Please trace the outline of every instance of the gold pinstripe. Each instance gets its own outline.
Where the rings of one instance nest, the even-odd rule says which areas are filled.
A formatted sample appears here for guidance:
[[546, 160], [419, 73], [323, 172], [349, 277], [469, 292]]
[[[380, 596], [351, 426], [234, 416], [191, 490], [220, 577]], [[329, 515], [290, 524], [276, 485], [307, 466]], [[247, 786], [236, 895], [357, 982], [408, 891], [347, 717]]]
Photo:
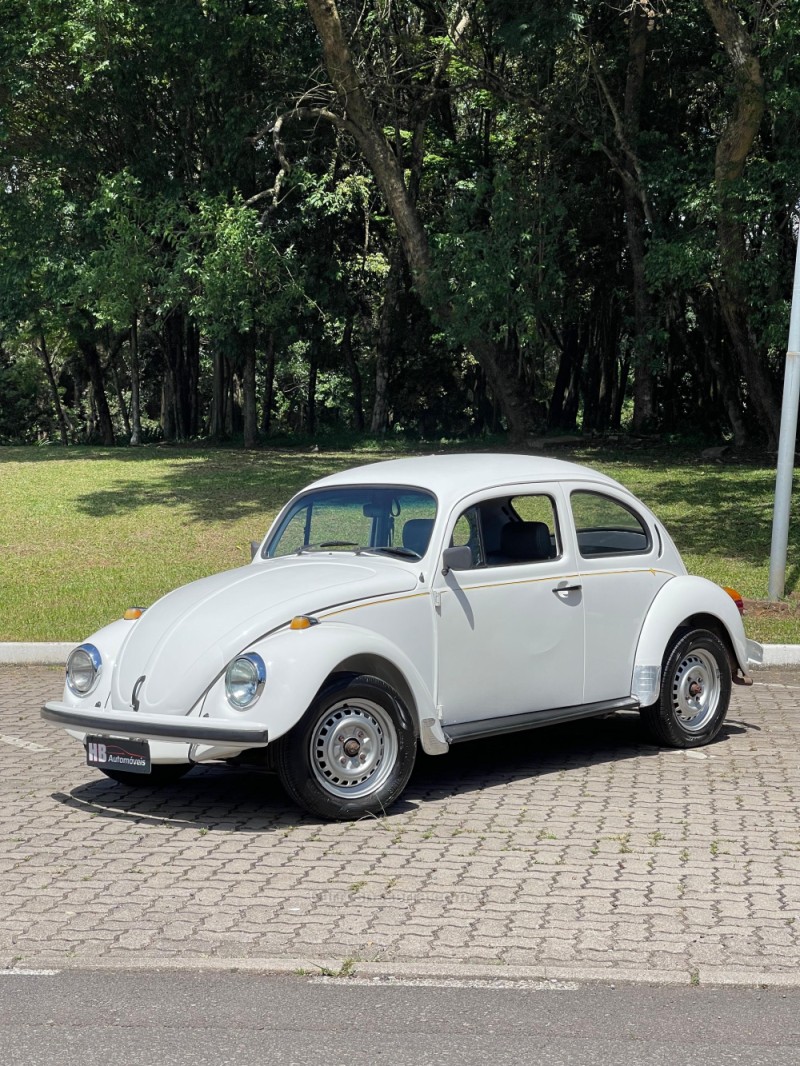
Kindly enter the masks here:
[[[653, 568], [628, 568], [630, 569], [566, 573], [535, 578], [515, 579], [478, 584], [469, 586], [468, 591], [481, 590], [491, 588], [507, 587], [513, 585], [525, 585], [592, 577], [617, 576], [626, 574], [649, 573], [653, 575], [662, 574], [669, 576], [675, 576], [674, 572]], [[425, 591], [384, 598], [378, 598], [324, 612], [317, 612], [319, 618], [329, 618], [366, 607], [404, 601], [429, 596], [432, 590], [426, 589]]]

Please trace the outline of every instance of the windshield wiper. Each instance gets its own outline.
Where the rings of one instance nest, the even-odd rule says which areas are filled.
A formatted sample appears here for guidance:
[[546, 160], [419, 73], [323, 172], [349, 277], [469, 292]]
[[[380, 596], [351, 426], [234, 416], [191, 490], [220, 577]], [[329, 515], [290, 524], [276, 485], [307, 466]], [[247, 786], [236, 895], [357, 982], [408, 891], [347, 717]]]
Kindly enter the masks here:
[[336, 540], [323, 542], [316, 544], [304, 544], [297, 550], [296, 554], [301, 554], [327, 550], [333, 548], [346, 548], [359, 550], [359, 545], [355, 542], [349, 542]]
[[420, 559], [421, 555], [417, 552], [411, 549], [400, 546], [369, 546], [358, 548], [356, 554], [367, 554], [372, 553], [379, 554], [383, 553], [396, 555], [405, 558]]

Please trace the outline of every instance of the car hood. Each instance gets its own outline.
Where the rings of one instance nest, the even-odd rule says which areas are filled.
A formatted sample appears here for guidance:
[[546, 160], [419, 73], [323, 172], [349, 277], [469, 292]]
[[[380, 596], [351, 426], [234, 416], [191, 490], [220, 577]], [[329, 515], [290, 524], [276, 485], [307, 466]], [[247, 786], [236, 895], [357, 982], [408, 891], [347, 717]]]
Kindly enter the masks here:
[[111, 704], [118, 710], [131, 708], [134, 685], [143, 677], [138, 694], [140, 711], [158, 713], [187, 713], [232, 658], [268, 632], [285, 624], [295, 615], [376, 596], [401, 593], [416, 588], [416, 574], [388, 559], [350, 557], [346, 560], [305, 556], [293, 556], [259, 563], [207, 577], [178, 588], [155, 603], [133, 625], [120, 650], [111, 685]]

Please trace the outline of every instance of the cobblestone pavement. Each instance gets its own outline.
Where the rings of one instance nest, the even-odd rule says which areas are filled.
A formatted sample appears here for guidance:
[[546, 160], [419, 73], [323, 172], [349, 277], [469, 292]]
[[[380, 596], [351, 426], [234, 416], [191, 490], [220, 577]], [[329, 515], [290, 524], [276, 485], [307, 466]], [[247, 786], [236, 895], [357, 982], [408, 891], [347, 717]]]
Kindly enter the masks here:
[[751, 690], [736, 689], [726, 728], [716, 744], [695, 752], [660, 750], [648, 742], [634, 714], [455, 747], [446, 758], [421, 758], [404, 799], [387, 817], [346, 824], [319, 824], [290, 805], [273, 776], [220, 767], [202, 768], [167, 789], [127, 790], [85, 766], [79, 745], [38, 717], [40, 704], [61, 692], [61, 669], [0, 666], [0, 966], [179, 965], [322, 968], [368, 973], [479, 973], [685, 981], [763, 981], [800, 985], [800, 671], [761, 670]]

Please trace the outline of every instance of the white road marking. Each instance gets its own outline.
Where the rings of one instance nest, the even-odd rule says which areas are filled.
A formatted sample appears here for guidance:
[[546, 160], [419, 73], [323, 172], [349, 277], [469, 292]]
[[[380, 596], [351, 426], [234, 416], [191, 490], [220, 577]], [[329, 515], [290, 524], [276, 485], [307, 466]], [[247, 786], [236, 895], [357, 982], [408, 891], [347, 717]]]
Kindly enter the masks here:
[[0, 969], [0, 976], [51, 976], [59, 974], [60, 970], [40, 969], [30, 969], [13, 968], [9, 969]]
[[51, 752], [53, 749], [35, 743], [11, 736], [0, 734], [0, 742], [34, 752], [39, 753]]
[[319, 984], [445, 988], [476, 988], [494, 990], [557, 991], [576, 991], [579, 987], [578, 983], [567, 981], [545, 980], [538, 981], [528, 980], [464, 978], [432, 978], [356, 977], [316, 976], [309, 979], [310, 983]]

